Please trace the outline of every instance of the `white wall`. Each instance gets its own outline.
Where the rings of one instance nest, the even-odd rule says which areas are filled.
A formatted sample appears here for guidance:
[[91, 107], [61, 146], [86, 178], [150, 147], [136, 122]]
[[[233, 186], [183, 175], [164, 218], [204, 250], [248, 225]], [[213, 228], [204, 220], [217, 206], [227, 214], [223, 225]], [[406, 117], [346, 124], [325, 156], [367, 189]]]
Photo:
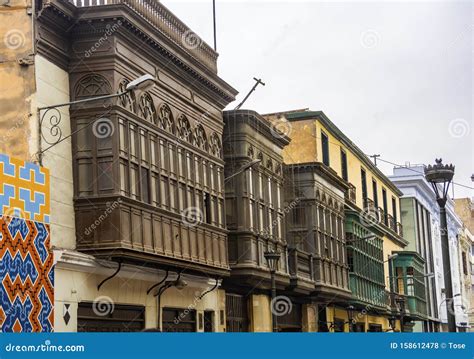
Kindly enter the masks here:
[[[56, 248], [75, 248], [75, 226], [73, 202], [72, 154], [71, 147], [71, 139], [69, 138], [45, 152], [43, 156], [43, 166], [50, 169], [51, 197], [51, 245]], [[41, 56], [37, 55], [35, 59], [37, 92], [36, 97], [36, 105], [40, 107], [68, 102], [70, 101], [69, 90], [69, 78], [68, 73]], [[60, 127], [64, 136], [70, 135], [70, 120], [68, 107], [59, 108], [61, 116]], [[49, 121], [43, 121], [43, 131], [49, 131]], [[43, 150], [49, 146], [44, 140], [41, 146]], [[36, 127], [33, 123], [32, 127]]]

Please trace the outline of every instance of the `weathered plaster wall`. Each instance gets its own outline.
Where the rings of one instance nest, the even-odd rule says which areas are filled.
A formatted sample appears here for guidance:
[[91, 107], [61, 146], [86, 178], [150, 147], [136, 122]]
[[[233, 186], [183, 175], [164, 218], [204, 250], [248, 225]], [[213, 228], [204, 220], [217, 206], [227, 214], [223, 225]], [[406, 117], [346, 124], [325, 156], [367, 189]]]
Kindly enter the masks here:
[[[77, 332], [77, 315], [78, 303], [85, 301], [93, 302], [98, 301], [105, 303], [139, 305], [145, 305], [145, 324], [147, 328], [155, 328], [157, 320], [156, 309], [156, 298], [152, 295], [146, 295], [147, 289], [155, 283], [152, 280], [146, 281], [119, 275], [106, 283], [99, 291], [96, 286], [108, 275], [97, 274], [58, 266], [55, 272], [56, 277], [55, 298], [55, 332]], [[70, 304], [70, 311], [71, 318], [67, 325], [63, 319], [64, 309], [64, 304]], [[108, 271], [113, 272], [112, 268]]]
[[249, 328], [251, 332], [272, 332], [272, 314], [270, 308], [270, 298], [265, 295], [252, 295], [249, 304], [251, 305], [250, 328]]
[[[0, 3], [0, 135], [0, 153], [6, 154], [22, 160], [30, 160], [34, 150], [31, 138], [33, 132], [30, 128], [30, 122], [33, 117], [32, 104], [35, 87], [35, 70], [32, 64], [27, 64], [33, 51], [32, 40], [32, 17], [28, 13], [31, 9], [31, 0], [11, 0], [7, 6], [3, 0]], [[20, 61], [25, 61], [25, 65], [20, 65]]]
[[369, 168], [363, 164], [361, 160], [348, 148], [343, 144], [324, 126], [317, 120], [290, 121], [290, 130], [288, 130], [288, 134], [291, 139], [290, 144], [285, 147], [283, 151], [284, 162], [288, 164], [311, 162], [322, 162], [321, 130], [328, 136], [329, 142], [329, 149], [330, 167], [337, 172], [338, 176], [342, 176], [341, 156], [340, 152], [341, 148], [345, 150], [347, 155], [348, 175], [348, 181], [356, 187], [356, 203], [360, 208], [364, 207], [362, 198], [361, 167], [366, 170], [367, 188], [368, 198], [373, 199], [372, 179], [375, 179], [377, 183], [377, 195], [380, 207], [383, 207], [382, 196], [382, 188], [386, 188], [388, 209], [387, 213], [393, 215], [393, 212], [391, 203], [392, 197], [396, 197], [397, 209], [397, 220], [400, 221], [399, 198], [386, 184], [388, 180], [379, 176]]
[[[43, 157], [43, 165], [50, 170], [51, 186], [51, 224], [52, 246], [58, 248], [72, 249], [76, 247], [75, 233], [75, 216], [73, 204], [73, 184], [71, 138], [69, 138], [44, 152]], [[37, 92], [37, 103], [38, 107], [69, 102], [69, 74], [40, 55], [35, 57]], [[58, 109], [61, 114], [60, 126], [63, 136], [68, 136], [71, 130], [70, 125], [69, 111], [68, 107], [62, 107]], [[48, 139], [49, 122], [45, 120], [43, 124], [43, 130]], [[49, 146], [43, 139], [41, 148], [44, 150]]]
[[[115, 268], [111, 262], [109, 269], [105, 263], [102, 267], [96, 263], [92, 264], [89, 259], [81, 263], [79, 259], [88, 257], [78, 253], [74, 264], [67, 260], [67, 252], [57, 250], [54, 254], [58, 261], [55, 272], [56, 278], [55, 305], [57, 309], [55, 313], [55, 332], [76, 332], [78, 323], [77, 316], [78, 302], [101, 302], [109, 306], [107, 310], [111, 311], [118, 304], [145, 306], [145, 328], [156, 328], [158, 323], [157, 304], [156, 289], [147, 294], [147, 290], [163, 278], [164, 272], [159, 275], [137, 267], [126, 266], [113, 278], [104, 283], [98, 291], [98, 284], [113, 273]], [[216, 332], [223, 332], [225, 327], [225, 313], [221, 321], [221, 311], [225, 312], [225, 292], [219, 289], [211, 291], [200, 298], [200, 295], [213, 288], [213, 283], [197, 282], [191, 277], [183, 276], [184, 280], [188, 285], [183, 289], [179, 290], [173, 287], [169, 288], [162, 294], [160, 308], [170, 308], [196, 310], [197, 318], [207, 310], [214, 311], [214, 327]], [[69, 304], [70, 321], [67, 325], [63, 317], [65, 304]], [[176, 279], [176, 275], [170, 274], [170, 280]], [[197, 332], [203, 332], [204, 328], [197, 327]]]

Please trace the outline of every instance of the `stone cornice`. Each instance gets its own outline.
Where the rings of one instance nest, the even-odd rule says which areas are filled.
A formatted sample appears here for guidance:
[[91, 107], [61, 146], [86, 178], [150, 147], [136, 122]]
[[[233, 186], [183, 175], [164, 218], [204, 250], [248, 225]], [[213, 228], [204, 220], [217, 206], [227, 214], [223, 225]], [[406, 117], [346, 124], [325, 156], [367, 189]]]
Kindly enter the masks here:
[[69, 49], [62, 44], [58, 43], [59, 38], [70, 39], [71, 34], [80, 34], [82, 24], [94, 22], [115, 21], [119, 18], [123, 23], [119, 30], [123, 32], [127, 30], [127, 35], [139, 37], [140, 41], [152, 47], [171, 64], [184, 73], [194, 82], [200, 84], [207, 92], [212, 93], [212, 98], [218, 98], [220, 106], [224, 107], [234, 100], [238, 92], [213, 72], [155, 28], [138, 14], [123, 4], [119, 4], [86, 8], [77, 8], [73, 5], [64, 1], [53, 1], [47, 3], [38, 14], [36, 21], [39, 28], [43, 27], [43, 32], [49, 30], [55, 34], [46, 39], [39, 30], [37, 40], [37, 52], [67, 70], [69, 60]]
[[223, 111], [224, 121], [228, 127], [232, 120], [234, 122], [239, 122], [248, 124], [253, 129], [257, 132], [262, 135], [267, 139], [274, 143], [281, 149], [290, 143], [290, 138], [283, 134], [276, 134], [276, 130], [272, 129], [270, 122], [268, 121], [262, 116], [255, 111], [251, 110], [244, 109], [240, 110]]

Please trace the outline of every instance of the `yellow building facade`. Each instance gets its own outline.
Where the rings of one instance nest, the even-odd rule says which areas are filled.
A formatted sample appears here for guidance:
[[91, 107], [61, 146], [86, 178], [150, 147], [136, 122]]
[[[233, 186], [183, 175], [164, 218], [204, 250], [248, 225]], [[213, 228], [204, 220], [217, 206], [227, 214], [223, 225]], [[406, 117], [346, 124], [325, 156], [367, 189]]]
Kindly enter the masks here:
[[[317, 111], [300, 110], [280, 113], [269, 114], [265, 117], [272, 122], [274, 127], [291, 138], [290, 144], [284, 148], [283, 155], [285, 164], [298, 164], [316, 162], [324, 163], [350, 184], [350, 188], [346, 196], [346, 215], [350, 214], [360, 222], [371, 228], [371, 233], [375, 233], [376, 241], [355, 238], [354, 243], [372, 242], [379, 241], [383, 256], [376, 261], [383, 270], [383, 275], [375, 272], [379, 279], [378, 289], [356, 286], [361, 291], [373, 291], [367, 296], [376, 298], [376, 302], [356, 300], [354, 305], [353, 322], [355, 326], [366, 331], [401, 331], [400, 316], [394, 321], [394, 314], [400, 314], [391, 311], [390, 304], [395, 302], [395, 293], [390, 293], [396, 289], [391, 287], [395, 274], [392, 258], [398, 257], [396, 253], [402, 251], [407, 243], [402, 236], [402, 227], [400, 223], [400, 198], [402, 194], [396, 187], [349, 138], [331, 122], [323, 112]], [[338, 327], [334, 323], [344, 323], [344, 331], [349, 331], [347, 306], [353, 302], [329, 304], [324, 311], [319, 311], [319, 315], [325, 316], [330, 328]], [[357, 289], [352, 288], [354, 299]], [[348, 249], [351, 239], [347, 238]], [[319, 318], [320, 323], [325, 319]]]

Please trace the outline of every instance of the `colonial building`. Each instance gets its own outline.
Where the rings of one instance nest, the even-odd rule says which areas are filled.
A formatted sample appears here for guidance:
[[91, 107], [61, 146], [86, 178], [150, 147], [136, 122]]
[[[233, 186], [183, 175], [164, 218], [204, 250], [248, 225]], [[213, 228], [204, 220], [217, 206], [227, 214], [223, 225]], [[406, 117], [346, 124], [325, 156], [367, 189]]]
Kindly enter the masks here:
[[[158, 328], [164, 331], [225, 331], [225, 295], [220, 286], [223, 278], [229, 275], [226, 228], [224, 214], [224, 165], [222, 151], [222, 109], [235, 98], [236, 91], [217, 75], [217, 53], [159, 2], [123, 1], [52, 1], [35, 2], [29, 19], [34, 27], [25, 27], [25, 16], [18, 15], [7, 26], [23, 30], [24, 48], [13, 50], [10, 57], [22, 59], [8, 65], [16, 72], [26, 76], [21, 88], [26, 88], [30, 106], [24, 112], [34, 114], [21, 123], [20, 143], [12, 148], [12, 154], [23, 159], [33, 158], [49, 169], [51, 177], [51, 247], [54, 251], [55, 270], [54, 331], [138, 331], [147, 328]], [[156, 85], [146, 90], [129, 90], [133, 80], [150, 73]], [[12, 102], [10, 117], [22, 118], [25, 99], [20, 96], [16, 104]], [[109, 95], [108, 99], [53, 108], [44, 107]], [[2, 67], [2, 81], [9, 78], [11, 70]]]
[[[329, 322], [330, 330], [339, 331], [345, 330], [366, 331], [410, 330], [412, 320], [424, 315], [425, 298], [417, 287], [413, 305], [405, 296], [406, 277], [416, 268], [417, 272], [424, 261], [415, 253], [401, 253], [407, 244], [402, 231], [399, 199], [402, 194], [395, 186], [340, 129], [335, 126], [322, 111], [297, 110], [266, 115], [276, 129], [279, 129], [291, 138], [290, 144], [285, 147], [283, 154], [285, 163], [293, 166], [316, 163], [327, 172], [331, 170], [345, 185], [345, 243], [349, 276], [349, 288], [353, 295], [344, 305], [354, 307], [354, 310], [347, 310], [336, 301], [331, 303], [321, 303], [317, 312], [321, 330], [325, 330]], [[337, 262], [337, 257], [331, 254], [329, 258], [329, 262]], [[348, 322], [352, 323], [352, 328], [343, 324]], [[424, 286], [417, 282], [416, 286]]]
[[[285, 201], [295, 204], [286, 218], [290, 279], [291, 286], [308, 296], [312, 303], [320, 308], [319, 331], [342, 330], [347, 323], [340, 314], [345, 313], [351, 294], [349, 287], [349, 268], [346, 255], [346, 243], [344, 205], [345, 194], [348, 189], [348, 183], [340, 178], [332, 168], [326, 166], [320, 162], [285, 165]], [[334, 322], [325, 322], [329, 311], [334, 317]]]
[[474, 237], [474, 204], [472, 199], [468, 198], [459, 198], [455, 200], [455, 209], [456, 213], [461, 219], [465, 227], [460, 235], [459, 248], [459, 258], [461, 278], [462, 308], [463, 312], [467, 315], [469, 330], [474, 332]]
[[[393, 175], [389, 177], [403, 193], [401, 201], [401, 212], [405, 236], [409, 243], [406, 249], [417, 253], [425, 260], [424, 269], [424, 275], [426, 298], [426, 311], [427, 317], [415, 323], [414, 331], [447, 331], [446, 298], [444, 292], [444, 283], [439, 210], [435, 195], [430, 185], [424, 178], [424, 165], [413, 165], [411, 166], [394, 168]], [[461, 287], [458, 248], [459, 238], [462, 228], [462, 222], [454, 211], [454, 203], [449, 197], [447, 202], [448, 234], [450, 245], [451, 273], [452, 277], [454, 300], [454, 309], [458, 328], [463, 327], [462, 323], [467, 321], [463, 312], [460, 294]]]
[[[248, 110], [224, 111], [224, 133], [225, 187], [226, 213], [229, 246], [229, 263], [231, 270], [231, 277], [224, 280], [227, 308], [227, 331], [251, 331], [256, 332], [272, 330], [272, 311], [270, 299], [270, 271], [264, 256], [265, 251], [279, 251], [281, 256], [276, 274], [276, 283], [279, 294], [290, 285], [287, 244], [284, 228], [285, 203], [283, 197], [283, 165], [282, 148], [290, 142], [286, 136], [276, 136], [268, 122], [256, 112]], [[293, 309], [278, 319], [279, 330], [302, 330], [302, 302], [285, 303]], [[253, 161], [257, 163], [244, 171], [240, 170]]]

